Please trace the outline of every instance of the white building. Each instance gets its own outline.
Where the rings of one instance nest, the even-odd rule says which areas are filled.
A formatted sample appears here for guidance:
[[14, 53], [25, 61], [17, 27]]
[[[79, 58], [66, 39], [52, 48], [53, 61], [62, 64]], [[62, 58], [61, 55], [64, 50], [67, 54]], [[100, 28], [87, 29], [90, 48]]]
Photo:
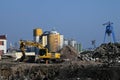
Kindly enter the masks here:
[[44, 47], [47, 46], [48, 42], [48, 37], [49, 36], [46, 35], [42, 36], [42, 44]]
[[64, 40], [64, 35], [60, 35], [60, 49], [63, 48]]
[[75, 46], [77, 43], [78, 42], [72, 39], [70, 40], [69, 41], [69, 45], [71, 45], [72, 47], [76, 47]]
[[4, 35], [0, 35], [0, 54], [3, 54], [7, 52], [7, 43], [6, 36]]
[[64, 39], [64, 44], [62, 45], [67, 46], [68, 44], [68, 40], [66, 39]]

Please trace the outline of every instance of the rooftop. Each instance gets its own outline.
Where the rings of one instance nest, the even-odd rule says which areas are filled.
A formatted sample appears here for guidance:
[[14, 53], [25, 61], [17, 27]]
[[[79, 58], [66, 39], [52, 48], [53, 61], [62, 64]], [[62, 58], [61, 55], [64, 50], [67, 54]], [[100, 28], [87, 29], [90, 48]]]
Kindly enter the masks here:
[[6, 35], [0, 35], [0, 39], [6, 39]]

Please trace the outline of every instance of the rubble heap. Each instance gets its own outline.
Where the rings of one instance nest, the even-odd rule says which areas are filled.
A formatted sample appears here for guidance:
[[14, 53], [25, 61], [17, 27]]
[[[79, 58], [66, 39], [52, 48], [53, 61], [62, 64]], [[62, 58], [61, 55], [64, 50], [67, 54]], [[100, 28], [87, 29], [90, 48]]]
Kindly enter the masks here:
[[78, 54], [78, 53], [73, 47], [69, 46], [67, 46], [63, 47], [60, 51], [61, 55], [61, 59], [65, 59], [74, 60], [77, 58]]
[[99, 58], [103, 60], [114, 60], [112, 59], [117, 60], [120, 58], [120, 43], [109, 43], [107, 44], [102, 44], [100, 47], [96, 48], [94, 52], [93, 53], [93, 57], [95, 58]]
[[118, 61], [116, 62], [120, 61], [120, 43], [108, 43], [106, 44], [102, 44], [93, 51], [86, 51], [82, 52], [80, 56], [81, 58], [81, 60], [88, 61], [93, 60], [94, 61], [98, 60], [96, 61], [105, 62], [114, 62]]

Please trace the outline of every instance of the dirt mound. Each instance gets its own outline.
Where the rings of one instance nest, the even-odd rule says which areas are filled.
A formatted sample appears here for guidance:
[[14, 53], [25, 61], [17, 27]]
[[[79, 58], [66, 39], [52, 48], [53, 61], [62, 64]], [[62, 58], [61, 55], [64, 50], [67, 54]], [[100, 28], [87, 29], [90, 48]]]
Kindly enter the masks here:
[[77, 52], [73, 47], [69, 46], [67, 46], [63, 47], [60, 51], [61, 55], [61, 59], [66, 59], [73, 60], [77, 58], [78, 54]]

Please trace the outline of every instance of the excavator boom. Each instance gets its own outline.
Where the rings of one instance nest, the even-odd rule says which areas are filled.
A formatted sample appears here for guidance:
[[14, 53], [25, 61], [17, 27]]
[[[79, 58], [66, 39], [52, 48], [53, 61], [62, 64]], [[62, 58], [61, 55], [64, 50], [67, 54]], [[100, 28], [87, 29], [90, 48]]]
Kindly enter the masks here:
[[20, 48], [23, 55], [21, 58], [21, 62], [22, 61], [24, 60], [26, 56], [25, 55], [25, 47], [28, 46], [35, 47], [39, 49], [38, 59], [43, 59], [47, 60], [54, 59], [60, 59], [60, 53], [49, 53], [47, 48], [43, 47], [41, 43], [31, 41], [21, 40], [20, 40], [19, 44], [20, 42]]

